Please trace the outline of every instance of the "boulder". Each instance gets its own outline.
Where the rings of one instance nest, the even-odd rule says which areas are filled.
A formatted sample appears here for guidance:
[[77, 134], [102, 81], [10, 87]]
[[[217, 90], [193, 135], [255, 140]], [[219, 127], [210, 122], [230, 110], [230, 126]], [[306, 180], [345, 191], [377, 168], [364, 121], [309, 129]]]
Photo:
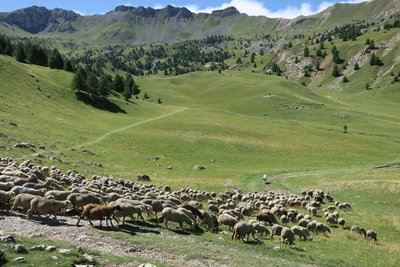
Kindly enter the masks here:
[[144, 174], [145, 175], [138, 175], [136, 178], [137, 181], [150, 181], [150, 177], [148, 175]]

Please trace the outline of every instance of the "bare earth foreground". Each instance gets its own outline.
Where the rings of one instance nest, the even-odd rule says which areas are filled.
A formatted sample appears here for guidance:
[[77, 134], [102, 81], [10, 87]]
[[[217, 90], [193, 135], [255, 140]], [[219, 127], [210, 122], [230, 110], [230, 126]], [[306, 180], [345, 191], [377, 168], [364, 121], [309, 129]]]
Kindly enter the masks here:
[[[203, 264], [196, 260], [187, 260], [181, 255], [174, 255], [160, 250], [142, 246], [132, 243], [128, 243], [104, 234], [95, 227], [90, 226], [88, 222], [81, 222], [79, 227], [75, 226], [77, 219], [69, 217], [57, 216], [60, 222], [50, 219], [40, 219], [29, 221], [25, 219], [25, 215], [19, 214], [11, 216], [6, 215], [0, 211], [0, 231], [10, 234], [14, 234], [32, 237], [39, 237], [51, 240], [64, 242], [75, 246], [88, 247], [94, 250], [116, 256], [139, 256], [160, 261], [173, 266], [198, 266]], [[108, 230], [113, 228], [105, 226], [101, 229]], [[98, 225], [97, 221], [94, 225]], [[118, 225], [114, 228], [117, 229]]]

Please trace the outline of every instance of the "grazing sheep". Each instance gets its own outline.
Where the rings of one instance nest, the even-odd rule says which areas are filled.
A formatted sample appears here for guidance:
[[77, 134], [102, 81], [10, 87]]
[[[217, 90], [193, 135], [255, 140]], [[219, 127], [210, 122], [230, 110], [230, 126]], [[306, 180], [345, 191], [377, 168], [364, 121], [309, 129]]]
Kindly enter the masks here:
[[219, 215], [218, 219], [218, 223], [221, 225], [228, 225], [231, 230], [237, 222], [238, 223], [239, 220], [231, 215], [226, 213], [222, 213], [224, 214]]
[[265, 236], [270, 235], [270, 231], [267, 228], [267, 227], [257, 221], [253, 222], [250, 223], [252, 223], [255, 230], [260, 236], [261, 238], [264, 234]]
[[351, 228], [351, 231], [363, 236], [366, 240], [367, 235], [366, 237], [366, 233], [365, 229], [357, 225], [353, 225]]
[[307, 228], [308, 223], [312, 221], [306, 218], [303, 218], [299, 220], [298, 225], [303, 227]]
[[162, 210], [162, 213], [164, 220], [165, 225], [168, 230], [168, 222], [170, 221], [178, 223], [181, 229], [184, 230], [183, 227], [183, 223], [185, 223], [191, 227], [191, 230], [195, 230], [195, 221], [194, 221], [184, 213], [180, 211], [176, 210], [172, 208], [167, 207]]
[[269, 225], [272, 225], [277, 223], [277, 220], [274, 214], [269, 211], [265, 212], [260, 212], [256, 217], [257, 220], [259, 221], [263, 221], [269, 223]]
[[287, 245], [291, 246], [294, 242], [295, 238], [295, 234], [291, 229], [287, 227], [283, 227], [283, 229], [281, 231], [281, 238], [282, 242], [285, 246]]
[[273, 236], [277, 235], [280, 236], [281, 234], [281, 232], [283, 228], [284, 227], [278, 224], [274, 224], [272, 227], [271, 231], [271, 235], [270, 239], [273, 240]]
[[216, 213], [220, 212], [219, 211], [219, 208], [215, 205], [209, 205], [208, 208], [211, 212]]
[[255, 240], [255, 232], [256, 232], [254, 227], [253, 224], [245, 222], [238, 222], [238, 223], [234, 225], [233, 230], [232, 239], [232, 241], [234, 237], [237, 239], [242, 239], [244, 242], [244, 238], [247, 234], [247, 241], [249, 241], [249, 236], [251, 233], [253, 237]]
[[54, 199], [62, 201], [63, 200], [67, 200], [67, 197], [72, 193], [74, 193], [74, 191], [68, 191], [54, 190], [50, 190], [45, 193], [44, 197], [53, 196], [54, 196]]
[[307, 227], [306, 227], [309, 231], [316, 232], [317, 225], [317, 221], [313, 220], [315, 221], [310, 221], [307, 225]]
[[152, 206], [154, 212], [156, 217], [156, 222], [158, 226], [158, 214], [160, 211], [161, 213], [164, 208], [161, 201], [159, 200], [149, 199], [145, 199], [141, 201], [142, 203], [147, 204]]
[[350, 204], [346, 202], [341, 203], [337, 202], [336, 205], [337, 208], [341, 210], [348, 211], [352, 210], [352, 208]]
[[345, 219], [343, 218], [339, 218], [338, 220], [338, 224], [342, 226], [343, 229], [345, 224]]
[[82, 218], [83, 219], [87, 218], [92, 226], [94, 226], [92, 222], [91, 223], [91, 219], [95, 219], [100, 220], [100, 225], [102, 228], [102, 221], [106, 216], [106, 224], [108, 219], [109, 220], [112, 227], [113, 226], [111, 217], [114, 213], [116, 211], [121, 209], [119, 205], [114, 205], [110, 206], [97, 204], [89, 204], [84, 206], [84, 209], [81, 216], [80, 216], [76, 225], [78, 226], [81, 219]]
[[228, 214], [238, 219], [239, 220], [244, 219], [244, 215], [240, 212], [236, 210], [226, 210], [221, 213], [223, 214]]
[[325, 234], [327, 233], [331, 233], [331, 229], [326, 225], [320, 222], [317, 222], [316, 229], [316, 233], [321, 233]]
[[366, 236], [369, 243], [372, 239], [375, 242], [377, 242], [377, 232], [374, 230], [369, 230], [366, 232]]
[[53, 215], [56, 220], [57, 220], [57, 218], [55, 213], [60, 210], [63, 209], [67, 209], [72, 208], [72, 204], [71, 202], [67, 200], [61, 201], [53, 199], [49, 199], [42, 197], [36, 197], [31, 200], [30, 204], [30, 208], [27, 213], [27, 217], [29, 221], [32, 217], [33, 212], [36, 212], [41, 215], [46, 215], [48, 214]]
[[284, 224], [286, 227], [289, 222], [289, 218], [285, 215], [282, 215], [280, 218], [280, 220], [283, 226]]
[[307, 228], [300, 226], [293, 226], [290, 228], [294, 233], [295, 235], [299, 236], [300, 240], [301, 240], [302, 236], [304, 241], [309, 240], [311, 241], [312, 240], [312, 236], [310, 236], [309, 230]]
[[86, 194], [78, 193], [71, 193], [67, 198], [67, 200], [71, 201], [72, 205], [73, 203], [73, 207], [76, 211], [76, 209], [84, 206], [91, 203], [96, 204], [101, 204], [102, 200], [99, 198], [90, 193], [84, 193]]
[[202, 215], [202, 214], [198, 208], [188, 203], [184, 203], [186, 204], [183, 204], [179, 207], [187, 210], [188, 210], [194, 215], [199, 217], [200, 219]]
[[331, 224], [336, 224], [334, 225], [338, 224], [338, 222], [336, 216], [332, 214], [330, 214], [326, 217], [326, 221], [330, 224], [333, 225]]
[[180, 207], [179, 208], [175, 209], [184, 213], [190, 218], [194, 221], [196, 221], [196, 217], [194, 215], [190, 210]]
[[215, 222], [217, 221], [215, 215], [214, 215], [209, 212], [203, 210], [199, 211], [202, 213], [201, 216], [201, 224], [207, 227], [207, 231], [213, 230], [214, 232], [217, 228], [218, 230], [218, 225], [216, 228]]
[[307, 210], [311, 216], [316, 216], [317, 214], [317, 208], [312, 206], [308, 206], [307, 209]]

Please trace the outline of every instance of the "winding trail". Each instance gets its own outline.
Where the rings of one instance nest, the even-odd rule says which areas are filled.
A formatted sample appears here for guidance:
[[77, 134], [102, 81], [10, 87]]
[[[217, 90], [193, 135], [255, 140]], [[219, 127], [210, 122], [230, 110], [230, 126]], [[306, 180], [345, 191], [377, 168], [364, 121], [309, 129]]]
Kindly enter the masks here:
[[177, 110], [155, 117], [145, 120], [128, 125], [124, 127], [112, 130], [92, 141], [81, 144], [74, 147], [73, 148], [73, 149], [77, 149], [82, 147], [87, 146], [93, 145], [102, 141], [106, 138], [116, 133], [118, 133], [135, 127], [141, 125], [158, 120], [174, 115], [188, 109], [187, 107], [184, 107]]

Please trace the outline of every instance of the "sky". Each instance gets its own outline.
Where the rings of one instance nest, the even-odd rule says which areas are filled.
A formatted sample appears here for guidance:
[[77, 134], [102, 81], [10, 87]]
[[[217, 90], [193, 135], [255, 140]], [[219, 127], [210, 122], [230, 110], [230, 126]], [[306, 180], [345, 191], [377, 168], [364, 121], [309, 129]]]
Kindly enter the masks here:
[[209, 13], [214, 10], [226, 8], [234, 5], [241, 13], [245, 13], [249, 15], [261, 15], [273, 18], [277, 17], [284, 18], [293, 18], [302, 15], [311, 15], [321, 11], [336, 3], [358, 3], [367, 1], [365, 0], [213, 0], [209, 1], [199, 0], [117, 0], [97, 0], [93, 1], [77, 0], [0, 0], [0, 12], [6, 12], [34, 5], [39, 6], [44, 6], [50, 9], [58, 7], [63, 9], [72, 10], [83, 15], [102, 14], [112, 10], [119, 5], [141, 6], [157, 8], [161, 8], [167, 5], [171, 5], [181, 7], [186, 7], [193, 12], [197, 13], [201, 12], [205, 12]]

